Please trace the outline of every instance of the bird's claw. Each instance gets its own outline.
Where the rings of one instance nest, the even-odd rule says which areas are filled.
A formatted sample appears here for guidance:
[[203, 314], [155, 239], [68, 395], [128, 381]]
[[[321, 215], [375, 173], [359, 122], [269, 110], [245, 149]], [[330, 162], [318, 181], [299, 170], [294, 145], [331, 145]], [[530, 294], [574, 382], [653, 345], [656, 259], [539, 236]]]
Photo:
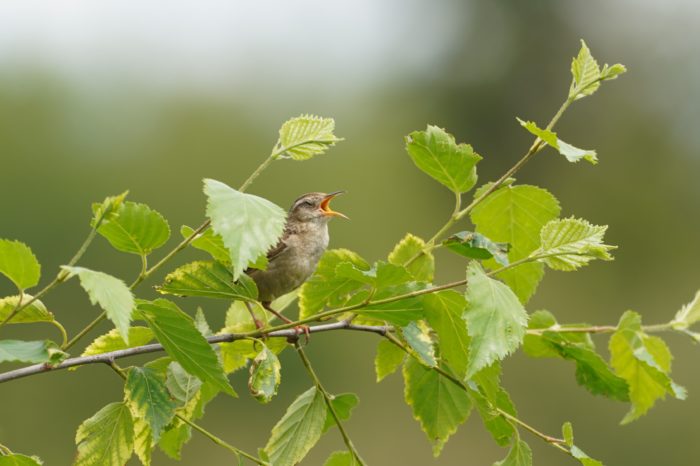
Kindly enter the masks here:
[[307, 325], [300, 325], [293, 327], [295, 333], [294, 336], [288, 337], [288, 342], [293, 343], [299, 340], [300, 335], [304, 334], [304, 345], [308, 344], [310, 336], [310, 327]]

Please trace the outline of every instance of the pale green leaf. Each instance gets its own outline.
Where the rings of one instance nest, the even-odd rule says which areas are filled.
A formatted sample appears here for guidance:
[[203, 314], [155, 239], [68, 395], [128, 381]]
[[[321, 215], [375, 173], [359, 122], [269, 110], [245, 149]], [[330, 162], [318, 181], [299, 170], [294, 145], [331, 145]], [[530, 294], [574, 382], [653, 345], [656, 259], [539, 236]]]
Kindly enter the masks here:
[[248, 386], [252, 396], [262, 403], [268, 403], [277, 394], [277, 390], [281, 381], [281, 365], [276, 355], [267, 346], [263, 345], [263, 347], [255, 358], [250, 368], [250, 376]]
[[124, 465], [132, 455], [134, 444], [134, 426], [132, 416], [128, 407], [124, 402], [108, 404], [93, 416], [82, 423], [78, 429], [75, 440], [78, 450], [75, 466], [117, 466]]
[[618, 76], [626, 72], [627, 70], [625, 66], [619, 63], [608, 66], [606, 63], [601, 71], [601, 80], [612, 80], [617, 79]]
[[700, 321], [700, 290], [699, 290], [691, 302], [683, 306], [676, 314], [672, 322], [671, 323], [674, 329], [677, 329], [681, 330], [686, 329], [691, 326]]
[[508, 445], [516, 432], [513, 426], [498, 410], [505, 412], [513, 416], [518, 416], [515, 408], [508, 394], [500, 385], [500, 364], [495, 363], [478, 372], [469, 382], [469, 394], [479, 412], [480, 416], [485, 427], [497, 443], [502, 446]]
[[128, 190], [118, 195], [108, 197], [100, 203], [93, 203], [92, 205], [93, 217], [90, 224], [94, 228], [99, 226], [103, 221], [113, 218], [120, 207], [123, 203], [129, 192]]
[[562, 436], [567, 446], [571, 447], [572, 445], [573, 447], [574, 438], [573, 431], [573, 427], [571, 423], [571, 422], [566, 421], [562, 426]]
[[593, 94], [599, 88], [600, 84], [601, 72], [598, 64], [591, 54], [585, 42], [581, 39], [581, 48], [577, 57], [572, 60], [571, 71], [573, 79], [569, 93], [570, 98], [578, 99]]
[[121, 336], [117, 329], [113, 329], [106, 334], [96, 338], [84, 351], [82, 356], [95, 355], [144, 345], [152, 341], [154, 337], [152, 330], [147, 327], [136, 326], [134, 327], [129, 327], [128, 332], [129, 336], [127, 344]]
[[323, 466], [361, 466], [350, 452], [346, 451], [336, 451], [331, 454], [326, 461]]
[[326, 418], [327, 410], [323, 396], [316, 388], [312, 387], [297, 398], [288, 408], [285, 414], [273, 428], [269, 439], [264, 449], [274, 466], [292, 466], [300, 462], [320, 438]]
[[[53, 314], [49, 312], [43, 303], [39, 300], [36, 300], [16, 314], [7, 324], [15, 324], [41, 322], [51, 322], [55, 320]], [[10, 296], [0, 299], [0, 322], [4, 322], [12, 313], [17, 307], [21, 296], [16, 295]], [[33, 297], [27, 294], [22, 294], [22, 303], [29, 302]]]
[[130, 290], [123, 281], [103, 272], [95, 271], [80, 267], [61, 266], [66, 271], [72, 276], [77, 275], [83, 288], [87, 293], [93, 305], [98, 304], [105, 311], [107, 316], [115, 325], [124, 341], [128, 343], [128, 331], [134, 304], [134, 298]]
[[423, 303], [426, 320], [438, 335], [441, 361], [445, 362], [461, 379], [465, 376], [469, 357], [468, 350], [470, 342], [465, 321], [463, 315], [467, 305], [465, 298], [459, 293], [453, 290], [445, 290], [435, 293], [428, 294], [423, 297]]
[[508, 265], [508, 252], [510, 248], [509, 244], [505, 243], [496, 243], [479, 233], [464, 231], [453, 235], [443, 241], [443, 245], [452, 251], [465, 257], [473, 258], [483, 260], [493, 258], [501, 265]]
[[383, 339], [379, 342], [375, 359], [375, 367], [377, 382], [379, 382], [389, 375], [395, 372], [401, 365], [405, 359], [406, 353], [399, 347], [387, 340]]
[[424, 364], [430, 367], [435, 367], [437, 363], [432, 339], [430, 335], [430, 329], [426, 326], [414, 321], [401, 329], [406, 342], [420, 358], [423, 363]]
[[539, 128], [533, 121], [524, 121], [518, 118], [519, 123], [532, 134], [540, 138], [547, 144], [555, 149], [570, 162], [575, 163], [583, 159], [594, 165], [598, 163], [597, 155], [595, 150], [587, 150], [578, 148], [559, 139], [556, 133], [552, 131]]
[[[331, 403], [340, 421], [345, 421], [349, 419], [353, 409], [359, 404], [359, 399], [355, 393], [345, 393], [333, 396], [332, 397]], [[337, 425], [330, 410], [328, 409], [322, 432], [323, 434], [333, 427]]]
[[252, 301], [256, 299], [258, 292], [254, 281], [248, 276], [244, 274], [234, 283], [233, 275], [228, 267], [218, 262], [212, 261], [198, 261], [183, 265], [167, 275], [163, 284], [156, 289], [161, 293], [182, 296], [197, 296], [211, 298]]
[[125, 386], [125, 394], [130, 403], [133, 410], [137, 417], [145, 419], [150, 427], [153, 440], [157, 443], [164, 428], [168, 425], [175, 415], [175, 402], [171, 399], [163, 379], [154, 371], [148, 368], [133, 367], [129, 370]]
[[173, 398], [183, 405], [187, 403], [196, 396], [202, 384], [200, 379], [185, 371], [179, 363], [175, 362], [171, 362], [166, 369], [167, 375], [165, 384]]
[[[515, 186], [509, 185], [494, 191], [473, 209], [471, 216], [472, 221], [476, 226], [476, 231], [488, 237], [493, 241], [508, 243], [511, 247], [508, 256], [511, 263], [526, 257], [540, 246], [540, 231], [545, 224], [559, 215], [560, 209], [558, 201], [547, 191], [536, 186], [522, 185]], [[527, 263], [500, 273], [498, 277], [511, 287], [522, 303], [526, 303], [534, 293], [543, 275], [543, 263]], [[495, 262], [488, 261], [489, 267], [496, 266]]]
[[170, 227], [161, 214], [144, 204], [131, 202], [124, 202], [116, 209], [115, 214], [103, 220], [97, 231], [101, 235], [107, 239], [113, 247], [119, 251], [141, 255], [146, 255], [166, 243], [170, 235]]
[[260, 197], [238, 191], [221, 182], [210, 179], [204, 179], [204, 191], [208, 199], [206, 212], [211, 221], [213, 231], [221, 237], [225, 246], [229, 251], [235, 280], [237, 280], [250, 264], [276, 244], [283, 232], [287, 214], [280, 207], [269, 201]]
[[433, 178], [457, 194], [469, 191], [477, 182], [476, 164], [482, 159], [469, 144], [457, 144], [454, 137], [443, 129], [429, 124], [425, 131], [414, 131], [406, 137], [406, 149], [416, 166]]
[[425, 282], [432, 282], [434, 273], [434, 258], [431, 252], [424, 252], [425, 245], [425, 241], [414, 235], [408, 233], [394, 248], [387, 258], [389, 262], [396, 265], [404, 266], [408, 272], [412, 275], [415, 280]]
[[419, 363], [410, 357], [404, 365], [403, 371], [405, 387], [404, 391], [405, 401], [412, 407], [414, 418], [419, 421], [423, 430], [433, 444], [433, 456], [438, 456], [447, 440], [468, 417], [472, 407], [471, 402], [466, 392], [451, 381], [436, 371], [426, 367]]
[[13, 282], [19, 290], [24, 290], [32, 287], [38, 284], [40, 278], [41, 266], [31, 250], [27, 245], [19, 241], [0, 239], [0, 274], [3, 274]]
[[175, 360], [189, 373], [199, 378], [204, 382], [209, 381], [217, 388], [231, 395], [236, 396], [226, 377], [216, 354], [210, 345], [194, 325], [193, 319], [182, 311], [172, 302], [162, 299], [158, 299], [152, 302], [142, 301], [138, 302], [138, 309], [168, 354]]
[[149, 425], [144, 418], [133, 418], [134, 428], [134, 452], [144, 466], [150, 466], [151, 462], [152, 452], [154, 444], [153, 439]]
[[[0, 456], [0, 466], [42, 466], [43, 462], [39, 458], [35, 456], [28, 456], [20, 454], [11, 454], [6, 456]], [[343, 462], [338, 464], [344, 464]]]
[[[224, 245], [223, 240], [220, 236], [214, 233], [211, 229], [207, 229], [203, 233], [199, 233], [190, 243], [191, 246], [195, 248], [209, 253], [212, 258], [225, 265], [230, 266], [231, 262], [230, 254]], [[183, 240], [188, 238], [196, 231], [188, 226], [183, 225], [180, 230]]]
[[8, 340], [0, 340], [0, 363], [5, 362], [45, 363], [52, 364], [57, 364], [67, 357], [68, 355], [59, 349], [57, 345], [53, 342], [48, 340], [34, 341]]
[[570, 452], [572, 456], [578, 460], [583, 466], [603, 466], [603, 463], [597, 460], [591, 458], [585, 453], [581, 449], [574, 445], [570, 448]]
[[201, 334], [206, 337], [212, 336], [213, 332], [210, 327], [207, 321], [203, 311], [201, 307], [198, 307], [195, 313], [194, 321], [196, 327]]
[[335, 127], [335, 121], [331, 118], [323, 118], [306, 114], [291, 119], [285, 122], [279, 130], [279, 141], [276, 150], [280, 150], [281, 156], [291, 158], [295, 160], [306, 160], [323, 153], [342, 139], [338, 138], [333, 134]]
[[493, 466], [532, 466], [532, 453], [528, 444], [520, 439], [517, 439], [511, 448], [507, 456], [503, 460], [495, 462]]
[[467, 323], [468, 333], [471, 339], [470, 350], [470, 357], [466, 375], [468, 379], [483, 368], [515, 351], [522, 343], [526, 328], [528, 316], [518, 299], [509, 287], [497, 280], [488, 277], [476, 261], [471, 261], [466, 272], [468, 281], [466, 293], [468, 307], [464, 317]]
[[552, 220], [543, 227], [540, 234], [541, 240], [541, 247], [536, 251], [532, 253], [532, 257], [543, 256], [540, 260], [554, 270], [571, 271], [588, 264], [592, 259], [613, 260], [609, 251], [617, 248], [603, 243], [603, 237], [608, 227], [593, 225], [583, 219], [569, 218]]

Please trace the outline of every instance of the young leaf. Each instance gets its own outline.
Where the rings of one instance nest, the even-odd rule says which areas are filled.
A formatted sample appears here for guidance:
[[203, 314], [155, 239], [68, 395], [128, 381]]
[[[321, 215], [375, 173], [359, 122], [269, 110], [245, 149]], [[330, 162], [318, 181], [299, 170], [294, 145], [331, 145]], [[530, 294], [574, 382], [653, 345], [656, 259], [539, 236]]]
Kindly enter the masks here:
[[691, 302], [681, 308], [676, 314], [672, 322], [671, 323], [674, 329], [683, 330], [688, 328], [700, 321], [700, 289]]
[[502, 446], [508, 445], [516, 432], [512, 424], [498, 412], [497, 408], [513, 416], [518, 416], [515, 408], [508, 394], [500, 385], [500, 373], [501, 369], [499, 363], [494, 363], [478, 372], [469, 382], [470, 386], [469, 394], [481, 416], [483, 424], [498, 444]]
[[[511, 262], [523, 259], [540, 246], [539, 233], [545, 224], [559, 215], [560, 209], [558, 201], [547, 191], [538, 187], [526, 185], [513, 186], [509, 185], [496, 190], [475, 207], [471, 214], [472, 221], [476, 226], [476, 231], [495, 241], [509, 243], [511, 247], [508, 257]], [[543, 265], [538, 263], [526, 263], [497, 275], [511, 287], [522, 303], [526, 303], [534, 293], [543, 275]]]
[[571, 455], [575, 458], [584, 466], [603, 466], [603, 463], [597, 460], [591, 458], [579, 448], [573, 444], [570, 449]]
[[593, 94], [600, 86], [601, 71], [597, 62], [592, 56], [585, 42], [581, 39], [581, 48], [577, 57], [572, 60], [571, 71], [573, 78], [569, 94], [570, 98], [578, 99]]
[[438, 335], [441, 361], [445, 362], [455, 373], [460, 378], [464, 378], [467, 369], [469, 340], [466, 323], [462, 316], [467, 306], [467, 302], [461, 294], [453, 290], [445, 290], [423, 296], [423, 303], [426, 320]]
[[571, 447], [572, 446], [573, 446], [574, 437], [573, 432], [573, 427], [571, 423], [571, 422], [566, 421], [562, 426], [562, 436], [567, 446]]
[[418, 168], [457, 194], [468, 192], [477, 182], [476, 164], [482, 159], [468, 144], [457, 144], [453, 136], [441, 128], [429, 124], [425, 131], [414, 131], [406, 137], [406, 150]]
[[319, 440], [326, 417], [327, 410], [323, 396], [316, 388], [312, 387], [297, 398], [288, 408], [285, 414], [272, 429], [271, 436], [264, 449], [274, 466], [292, 466], [301, 461], [308, 452]]
[[157, 442], [164, 428], [168, 425], [175, 415], [175, 403], [170, 397], [164, 380], [150, 368], [132, 367], [129, 371], [125, 385], [125, 394], [130, 403], [133, 410], [138, 417], [146, 420], [151, 430], [153, 441]]
[[[198, 234], [196, 238], [190, 242], [190, 245], [195, 248], [207, 252], [215, 260], [227, 266], [231, 266], [231, 258], [228, 249], [224, 246], [223, 239], [218, 235], [214, 233], [211, 229], [207, 229], [202, 233]], [[183, 225], [180, 230], [183, 239], [189, 238], [193, 234], [195, 230], [188, 226]]]
[[92, 205], [93, 217], [90, 224], [93, 228], [99, 227], [103, 221], [113, 218], [127, 196], [129, 191], [128, 190], [116, 196], [110, 196], [100, 203], [93, 203]]
[[161, 293], [182, 296], [196, 296], [222, 299], [251, 301], [256, 299], [258, 292], [254, 281], [248, 276], [244, 274], [239, 277], [238, 281], [234, 283], [233, 275], [228, 267], [218, 262], [212, 261], [198, 261], [183, 265], [167, 275], [163, 284], [156, 289]]
[[217, 388], [231, 395], [236, 396], [224, 373], [223, 369], [213, 349], [194, 325], [192, 318], [179, 309], [174, 303], [163, 299], [158, 299], [152, 302], [142, 301], [138, 302], [138, 309], [168, 354], [175, 360], [188, 372], [205, 382], [209, 381]]
[[30, 288], [38, 284], [40, 277], [41, 266], [31, 250], [27, 245], [19, 241], [0, 239], [0, 274], [4, 275], [13, 282], [20, 291]]
[[467, 323], [468, 334], [471, 338], [470, 355], [466, 377], [470, 378], [481, 369], [506, 356], [515, 350], [522, 343], [526, 328], [528, 316], [518, 299], [508, 286], [487, 276], [477, 262], [472, 261], [467, 268], [467, 274], [468, 282], [465, 296], [469, 305], [464, 317]]
[[337, 451], [332, 453], [326, 461], [323, 466], [359, 466], [359, 464], [351, 453], [347, 451]]
[[[331, 403], [340, 421], [345, 421], [349, 419], [352, 411], [359, 403], [359, 399], [355, 393], [345, 393], [344, 394], [336, 395], [332, 397]], [[328, 409], [322, 432], [323, 434], [333, 427], [337, 425], [330, 410]]]
[[107, 317], [112, 321], [122, 337], [128, 344], [128, 331], [132, 312], [134, 308], [134, 298], [131, 292], [124, 282], [108, 274], [79, 267], [62, 266], [62, 269], [69, 272], [70, 276], [76, 275], [79, 277], [81, 285], [88, 295], [92, 304], [99, 304], [102, 309], [106, 311]]
[[119, 333], [117, 329], [113, 329], [108, 333], [96, 338], [84, 351], [82, 356], [86, 356], [100, 354], [144, 345], [152, 341], [154, 337], [152, 330], [147, 327], [136, 326], [128, 328], [128, 345], [124, 340]]
[[195, 313], [194, 322], [195, 326], [202, 335], [206, 337], [212, 336], [213, 332], [210, 327], [207, 321], [203, 311], [201, 307], [198, 307]]
[[532, 453], [528, 444], [518, 438], [511, 448], [507, 456], [501, 461], [495, 462], [493, 466], [532, 466]]
[[74, 466], [111, 465], [121, 465], [126, 464], [132, 454], [134, 445], [134, 428], [132, 416], [128, 407], [124, 402], [108, 404], [92, 417], [83, 422], [77, 431], [75, 442], [79, 451]]
[[120, 251], [144, 256], [161, 246], [167, 241], [170, 235], [170, 227], [161, 214], [151, 209], [147, 205], [133, 202], [124, 202], [116, 209], [115, 214], [103, 220], [97, 231], [101, 235], [107, 239], [114, 248]]
[[165, 384], [173, 398], [182, 405], [186, 404], [197, 395], [202, 385], [201, 379], [186, 372], [178, 362], [171, 362], [166, 369], [167, 375]]
[[509, 244], [505, 243], [496, 243], [479, 233], [463, 231], [449, 237], [442, 243], [450, 250], [466, 257], [483, 260], [493, 258], [501, 265], [508, 265], [508, 252], [510, 248]]
[[685, 398], [685, 391], [674, 383], [669, 376], [671, 365], [671, 353], [661, 338], [646, 335], [643, 331], [641, 325], [641, 317], [636, 312], [626, 311], [621, 318], [616, 331], [610, 339], [609, 346], [611, 357], [611, 364], [619, 376], [626, 380], [629, 386], [629, 396], [632, 406], [630, 410], [622, 420], [622, 424], [628, 423], [644, 415], [655, 403], [657, 399], [663, 398], [668, 394], [681, 399]]
[[532, 134], [538, 137], [550, 146], [554, 148], [570, 162], [575, 163], [583, 159], [594, 165], [598, 163], [597, 155], [595, 150], [587, 150], [578, 148], [567, 143], [558, 138], [556, 133], [548, 130], [539, 128], [533, 121], [524, 121], [518, 118], [519, 123]]
[[406, 402], [410, 405], [413, 411], [414, 418], [419, 421], [423, 430], [433, 443], [433, 454], [437, 457], [447, 440], [468, 417], [472, 407], [470, 400], [466, 392], [438, 372], [424, 366], [410, 357], [404, 365], [403, 371], [405, 387], [404, 393]]
[[397, 265], [404, 266], [416, 281], [428, 282], [432, 282], [434, 273], [434, 258], [432, 253], [423, 251], [426, 245], [424, 240], [414, 235], [408, 233], [394, 248], [388, 257], [389, 263]]
[[206, 212], [211, 221], [213, 231], [220, 236], [229, 252], [233, 268], [234, 280], [238, 279], [252, 261], [256, 260], [261, 255], [266, 254], [269, 249], [276, 244], [284, 229], [286, 214], [282, 209], [273, 203], [260, 197], [240, 192], [219, 181], [208, 179], [204, 179], [204, 191], [208, 199]]
[[281, 367], [278, 357], [264, 344], [262, 349], [255, 358], [250, 368], [250, 376], [248, 386], [251, 393], [258, 401], [264, 404], [269, 402], [276, 395], [281, 379]]
[[279, 130], [279, 141], [276, 149], [282, 150], [281, 156], [291, 158], [295, 160], [306, 160], [312, 158], [313, 156], [322, 154], [330, 147], [334, 146], [336, 142], [343, 141], [333, 134], [335, 127], [335, 121], [331, 118], [323, 118], [311, 115], [301, 115], [285, 122]]
[[[40, 300], [36, 300], [16, 314], [7, 324], [15, 324], [41, 322], [50, 322], [54, 321], [54, 317], [52, 313], [48, 311], [44, 304]], [[19, 302], [20, 296], [10, 296], [0, 299], [0, 322], [4, 322], [12, 313], [17, 307]], [[22, 303], [28, 302], [32, 299], [32, 295], [22, 294]]]
[[420, 325], [416, 322], [412, 322], [402, 328], [402, 333], [405, 339], [408, 344], [420, 358], [423, 363], [424, 364], [430, 367], [434, 367], [437, 365], [437, 361], [435, 357], [433, 342], [430, 336], [430, 329], [424, 325]]
[[540, 234], [541, 240], [541, 247], [536, 251], [532, 253], [533, 257], [538, 255], [545, 256], [540, 260], [554, 270], [572, 271], [587, 264], [593, 259], [612, 260], [609, 251], [617, 247], [605, 244], [602, 239], [608, 226], [595, 226], [584, 220], [572, 218], [552, 220], [543, 227]]
[[[43, 462], [39, 458], [35, 456], [28, 456], [20, 454], [10, 454], [5, 456], [0, 456], [0, 466], [42, 466]], [[338, 464], [344, 464], [343, 462]]]
[[56, 364], [60, 362], [69, 355], [60, 350], [54, 342], [46, 340], [42, 341], [0, 340], [0, 363], [5, 362], [45, 363]]
[[406, 355], [404, 351], [399, 347], [395, 345], [388, 340], [382, 338], [377, 347], [377, 353], [375, 359], [375, 367], [377, 382], [379, 382], [389, 375], [395, 372], [400, 367], [404, 360]]

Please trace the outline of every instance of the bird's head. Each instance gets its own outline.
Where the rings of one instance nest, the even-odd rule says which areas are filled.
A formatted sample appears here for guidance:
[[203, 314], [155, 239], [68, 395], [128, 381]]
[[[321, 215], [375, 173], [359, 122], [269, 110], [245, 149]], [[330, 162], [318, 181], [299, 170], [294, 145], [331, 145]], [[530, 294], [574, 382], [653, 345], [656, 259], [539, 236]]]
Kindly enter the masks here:
[[301, 222], [321, 222], [326, 223], [333, 217], [349, 218], [343, 214], [335, 211], [330, 208], [330, 202], [336, 196], [344, 193], [344, 191], [339, 191], [328, 194], [316, 192], [304, 194], [295, 201], [289, 211], [289, 219]]

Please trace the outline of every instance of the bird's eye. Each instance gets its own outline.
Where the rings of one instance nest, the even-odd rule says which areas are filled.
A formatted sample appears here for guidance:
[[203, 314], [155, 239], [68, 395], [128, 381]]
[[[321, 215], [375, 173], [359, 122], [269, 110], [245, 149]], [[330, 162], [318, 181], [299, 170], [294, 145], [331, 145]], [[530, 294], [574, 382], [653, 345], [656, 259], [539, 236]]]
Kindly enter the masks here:
[[302, 205], [309, 207], [313, 207], [313, 203], [312, 202], [307, 200], [302, 203]]

